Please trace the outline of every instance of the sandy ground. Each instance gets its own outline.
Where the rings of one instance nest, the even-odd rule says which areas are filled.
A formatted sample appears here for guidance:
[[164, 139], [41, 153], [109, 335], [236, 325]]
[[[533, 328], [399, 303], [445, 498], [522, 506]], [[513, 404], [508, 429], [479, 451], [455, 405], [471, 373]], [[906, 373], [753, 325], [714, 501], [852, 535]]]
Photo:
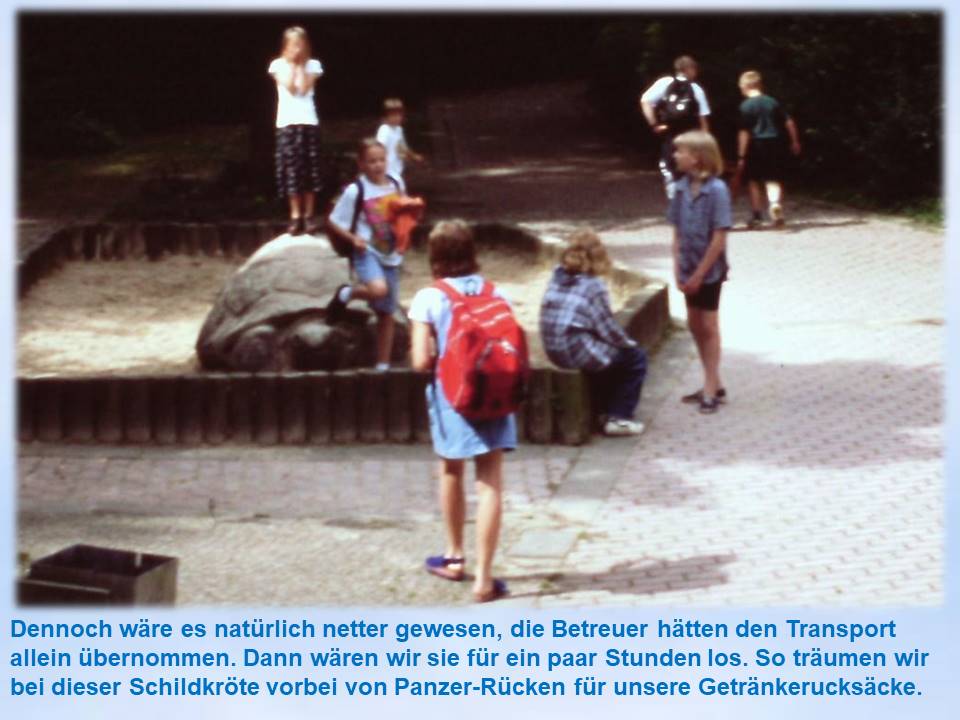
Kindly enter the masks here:
[[[25, 377], [52, 374], [85, 375], [151, 373], [172, 374], [195, 371], [194, 342], [218, 290], [238, 265], [239, 261], [218, 258], [175, 256], [156, 262], [127, 260], [107, 263], [69, 263], [57, 273], [40, 281], [20, 304], [18, 334], [18, 374]], [[534, 362], [545, 363], [537, 332], [539, 303], [547, 285], [551, 269], [549, 259], [535, 260], [523, 253], [482, 254], [483, 273], [496, 282], [513, 304], [520, 323], [527, 329]], [[423, 253], [413, 252], [407, 257], [401, 281], [401, 302], [407, 306], [416, 291], [432, 282]], [[611, 286], [614, 307], [620, 307], [638, 286]]]

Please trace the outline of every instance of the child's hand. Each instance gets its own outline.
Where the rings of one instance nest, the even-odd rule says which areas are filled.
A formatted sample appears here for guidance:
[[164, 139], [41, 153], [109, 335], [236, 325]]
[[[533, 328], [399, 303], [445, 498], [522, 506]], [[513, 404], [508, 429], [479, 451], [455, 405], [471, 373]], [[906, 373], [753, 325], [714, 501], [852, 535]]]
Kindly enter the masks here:
[[695, 272], [680, 289], [685, 294], [691, 295], [697, 293], [702, 284], [702, 276]]
[[801, 153], [801, 146], [798, 141], [791, 144], [791, 151], [794, 156], [799, 156]]
[[354, 246], [359, 253], [363, 254], [367, 251], [367, 246], [366, 241], [358, 236], [355, 236], [353, 239]]

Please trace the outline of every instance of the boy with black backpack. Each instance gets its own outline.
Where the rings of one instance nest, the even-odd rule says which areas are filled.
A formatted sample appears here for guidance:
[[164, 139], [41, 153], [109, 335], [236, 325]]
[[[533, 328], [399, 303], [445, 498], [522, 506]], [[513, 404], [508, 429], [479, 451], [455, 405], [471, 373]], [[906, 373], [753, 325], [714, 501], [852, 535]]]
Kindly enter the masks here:
[[674, 60], [674, 75], [660, 78], [640, 96], [641, 111], [655, 134], [662, 138], [659, 166], [668, 200], [672, 199], [678, 177], [673, 158], [673, 139], [686, 131], [698, 129], [709, 132], [708, 120], [710, 109], [706, 94], [700, 85], [695, 82], [698, 75], [698, 65], [692, 57], [684, 55]]

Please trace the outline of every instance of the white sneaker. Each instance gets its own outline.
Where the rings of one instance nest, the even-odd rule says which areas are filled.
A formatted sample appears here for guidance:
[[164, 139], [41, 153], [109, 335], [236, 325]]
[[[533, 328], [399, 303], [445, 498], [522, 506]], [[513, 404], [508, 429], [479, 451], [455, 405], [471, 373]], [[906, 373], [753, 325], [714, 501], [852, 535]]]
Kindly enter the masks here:
[[626, 419], [614, 418], [609, 420], [604, 424], [603, 431], [606, 436], [636, 436], [642, 434], [646, 428], [642, 422]]
[[769, 210], [772, 221], [773, 220], [775, 227], [779, 228], [785, 226], [785, 220], [782, 206], [778, 203], [775, 203], [770, 206]]

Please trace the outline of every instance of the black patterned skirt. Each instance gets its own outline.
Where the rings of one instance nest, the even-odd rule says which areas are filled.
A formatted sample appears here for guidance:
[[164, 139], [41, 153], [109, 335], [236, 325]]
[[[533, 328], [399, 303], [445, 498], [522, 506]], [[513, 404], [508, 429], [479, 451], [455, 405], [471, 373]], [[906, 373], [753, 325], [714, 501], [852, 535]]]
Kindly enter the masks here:
[[276, 175], [278, 193], [281, 198], [307, 192], [317, 192], [321, 190], [321, 159], [319, 137], [319, 126], [315, 125], [298, 124], [277, 128], [275, 153]]

